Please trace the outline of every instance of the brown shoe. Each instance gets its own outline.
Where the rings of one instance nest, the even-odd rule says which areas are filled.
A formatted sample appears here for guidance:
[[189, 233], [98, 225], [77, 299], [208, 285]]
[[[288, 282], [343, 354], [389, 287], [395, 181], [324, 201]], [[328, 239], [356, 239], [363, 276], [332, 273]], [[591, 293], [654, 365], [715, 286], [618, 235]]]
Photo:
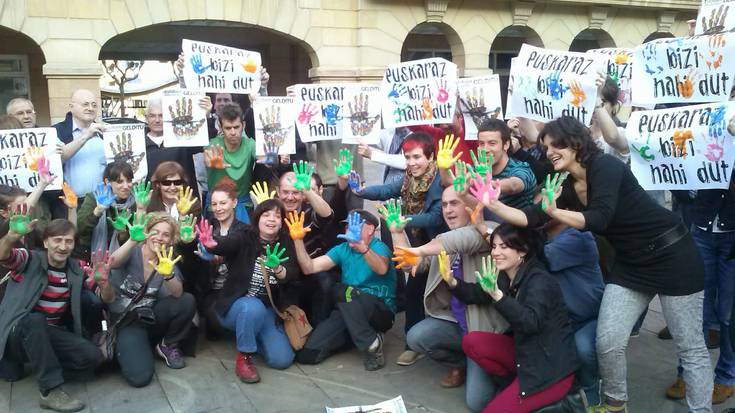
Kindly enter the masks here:
[[465, 380], [465, 373], [464, 369], [455, 368], [451, 368], [447, 374], [442, 380], [440, 384], [443, 388], [453, 388], [458, 387], [464, 384]]
[[730, 397], [732, 396], [735, 390], [735, 386], [730, 386], [718, 383], [715, 382], [712, 397], [712, 404], [720, 404], [726, 401]]
[[706, 340], [706, 345], [708, 349], [715, 349], [719, 348], [720, 344], [720, 331], [718, 330], [710, 329], [708, 332]]
[[686, 398], [686, 386], [684, 381], [681, 377], [677, 377], [677, 381], [666, 390], [666, 398], [674, 400], [680, 400]]

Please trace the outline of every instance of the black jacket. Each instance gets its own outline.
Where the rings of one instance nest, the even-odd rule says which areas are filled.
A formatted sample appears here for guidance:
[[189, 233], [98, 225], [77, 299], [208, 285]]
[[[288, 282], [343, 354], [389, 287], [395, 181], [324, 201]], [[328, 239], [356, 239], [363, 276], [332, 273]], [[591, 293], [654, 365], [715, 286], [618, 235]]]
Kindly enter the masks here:
[[[493, 305], [510, 324], [515, 345], [517, 369], [521, 397], [526, 397], [543, 390], [575, 371], [578, 366], [573, 330], [558, 282], [538, 259], [532, 258], [522, 265], [512, 285], [506, 273], [501, 273], [498, 279], [498, 286], [504, 294], [502, 299]], [[454, 293], [463, 302], [469, 304], [483, 304], [493, 300], [477, 285], [459, 281]]]
[[[254, 228], [235, 219], [226, 236], [217, 235], [219, 231], [219, 222], [214, 223], [214, 238], [218, 245], [212, 249], [207, 250], [212, 253], [224, 257], [229, 273], [222, 289], [216, 292], [215, 309], [222, 317], [228, 312], [231, 306], [237, 299], [246, 295], [249, 289], [255, 265], [255, 261], [259, 256], [264, 254], [264, 248], [261, 244], [259, 235]], [[293, 242], [282, 230], [278, 241], [281, 247], [286, 249], [284, 256], [290, 258], [282, 264], [286, 268], [287, 274], [285, 280], [278, 280], [280, 285], [298, 277], [300, 273]], [[280, 288], [271, 288], [274, 301], [279, 308], [285, 308], [288, 303], [281, 299], [279, 293]]]

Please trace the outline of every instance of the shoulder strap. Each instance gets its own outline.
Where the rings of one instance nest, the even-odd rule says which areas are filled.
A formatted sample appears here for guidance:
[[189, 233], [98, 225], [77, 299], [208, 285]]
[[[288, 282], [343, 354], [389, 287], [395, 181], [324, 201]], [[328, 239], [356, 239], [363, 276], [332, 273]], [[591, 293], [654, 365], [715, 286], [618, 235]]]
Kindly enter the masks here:
[[281, 319], [286, 320], [286, 316], [278, 310], [274, 303], [270, 286], [270, 277], [269, 268], [261, 264], [261, 271], [263, 274], [263, 279], [265, 287], [268, 297], [270, 303], [274, 311]]
[[157, 273], [154, 269], [151, 274], [145, 281], [142, 287], [137, 291], [116, 321], [110, 328], [109, 330], [111, 330], [116, 327], [117, 327], [120, 322], [125, 319], [135, 305], [144, 297], [151, 280], [154, 278]]

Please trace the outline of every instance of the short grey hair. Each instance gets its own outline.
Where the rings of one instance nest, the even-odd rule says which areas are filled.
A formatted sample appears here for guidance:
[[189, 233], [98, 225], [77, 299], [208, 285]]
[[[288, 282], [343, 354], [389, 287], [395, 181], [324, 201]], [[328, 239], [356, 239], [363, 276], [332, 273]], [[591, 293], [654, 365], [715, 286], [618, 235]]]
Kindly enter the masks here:
[[10, 110], [12, 106], [18, 103], [29, 103], [34, 110], [35, 108], [31, 100], [21, 97], [17, 97], [12, 99], [8, 102], [8, 103], [6, 107], [6, 114], [11, 114]]
[[146, 108], [145, 112], [146, 116], [149, 112], [150, 107], [158, 107], [162, 109], [162, 100], [160, 96], [155, 96], [148, 99]]

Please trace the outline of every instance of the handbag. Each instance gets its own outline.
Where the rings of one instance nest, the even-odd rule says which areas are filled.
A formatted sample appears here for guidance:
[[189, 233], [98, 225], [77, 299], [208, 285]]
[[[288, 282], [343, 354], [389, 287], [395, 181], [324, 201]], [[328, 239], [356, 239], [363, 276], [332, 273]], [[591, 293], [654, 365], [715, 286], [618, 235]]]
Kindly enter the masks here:
[[[144, 297], [150, 282], [153, 278], [155, 274], [155, 270], [138, 291], [137, 291], [123, 311], [117, 321], [111, 325], [109, 329], [98, 332], [93, 336], [92, 341], [98, 348], [101, 352], [105, 361], [110, 362], [114, 359], [115, 355], [118, 328], [122, 327], [122, 323], [131, 312], [135, 304], [136, 304]], [[109, 318], [107, 315], [104, 320], [109, 324]]]
[[282, 313], [275, 305], [272, 296], [269, 280], [270, 273], [264, 281], [265, 288], [271, 305], [277, 315], [283, 320], [284, 330], [290, 344], [295, 351], [301, 350], [304, 346], [309, 335], [313, 329], [304, 311], [296, 305], [289, 305]]

